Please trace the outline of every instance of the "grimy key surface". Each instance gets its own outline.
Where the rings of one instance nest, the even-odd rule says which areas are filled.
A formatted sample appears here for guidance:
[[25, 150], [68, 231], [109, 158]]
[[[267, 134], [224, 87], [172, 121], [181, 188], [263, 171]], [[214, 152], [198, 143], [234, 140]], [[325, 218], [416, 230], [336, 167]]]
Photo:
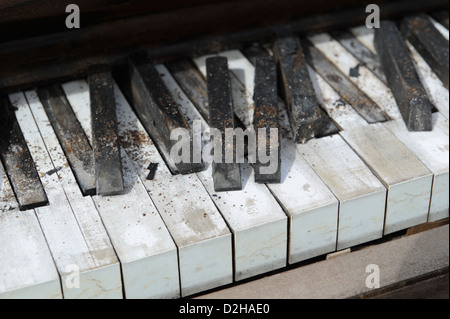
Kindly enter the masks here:
[[434, 107], [421, 83], [413, 62], [406, 45], [403, 41], [401, 34], [393, 21], [382, 21], [380, 28], [376, 29], [375, 34], [375, 47], [380, 57], [389, 86], [392, 91], [406, 126], [411, 131], [430, 131], [432, 128], [432, 110]]
[[282, 85], [282, 90], [287, 106], [291, 127], [295, 141], [298, 143], [303, 143], [312, 138], [338, 132], [338, 130], [331, 121], [327, 115], [321, 108], [317, 100], [312, 82], [309, 75], [302, 47], [298, 38], [289, 36], [280, 38], [275, 41], [274, 48], [274, 54], [276, 58], [280, 72]]
[[330, 61], [324, 56], [325, 55], [312, 45], [305, 45], [305, 53], [308, 64], [328, 82], [330, 86], [338, 92], [341, 97], [345, 100], [369, 123], [383, 122], [387, 120], [387, 116], [383, 110], [365, 94], [360, 90]]
[[207, 92], [206, 83], [200, 72], [196, 70], [192, 62], [187, 59], [185, 60], [180, 60], [166, 64], [172, 75], [176, 80], [179, 85], [185, 93], [189, 95], [190, 99], [199, 111], [205, 120], [209, 122], [209, 114]]
[[96, 190], [98, 195], [117, 195], [123, 193], [124, 189], [122, 167], [117, 130], [116, 105], [112, 75], [109, 67], [105, 65], [91, 66], [88, 72], [88, 78], [90, 95], [92, 132], [93, 136], [93, 145], [96, 183]]
[[[257, 146], [256, 162], [254, 166], [255, 172], [255, 181], [258, 183], [280, 183], [281, 179], [281, 156], [280, 133], [278, 125], [278, 112], [277, 73], [275, 60], [271, 57], [261, 57], [255, 59], [255, 86], [253, 99], [255, 103], [254, 120], [254, 128], [256, 132], [257, 140]], [[259, 129], [264, 129], [265, 133], [265, 154], [270, 155], [276, 152], [277, 159], [277, 167], [274, 173], [265, 173], [260, 170], [267, 165], [262, 163], [259, 154], [261, 152], [259, 142], [263, 138], [259, 136]], [[276, 135], [272, 139], [270, 133], [271, 129], [276, 129]]]
[[403, 20], [401, 30], [403, 35], [416, 49], [427, 62], [443, 83], [446, 88], [449, 89], [449, 43], [433, 24], [431, 20], [426, 15], [422, 14], [420, 15], [408, 17]]
[[[212, 172], [214, 184], [214, 188], [216, 192], [223, 191], [242, 190], [242, 185], [240, 167], [239, 163], [235, 163], [235, 150], [234, 145], [227, 145], [225, 142], [225, 129], [234, 129], [234, 123], [232, 99], [231, 95], [228, 62], [227, 58], [221, 57], [211, 57], [206, 60], [207, 74], [207, 86], [209, 106], [209, 117], [210, 127], [220, 130], [222, 137], [221, 145], [222, 157], [221, 163], [212, 162]], [[233, 151], [233, 163], [225, 163], [225, 151]], [[213, 136], [211, 136], [211, 144], [213, 141]]]
[[177, 103], [163, 82], [155, 66], [144, 53], [137, 53], [132, 56], [130, 60], [131, 84], [134, 103], [137, 113], [141, 121], [148, 131], [153, 128], [158, 131], [166, 150], [170, 151], [177, 142], [170, 139], [171, 132], [175, 129], [181, 128], [189, 132], [190, 139], [189, 158], [189, 162], [175, 162], [176, 167], [181, 174], [188, 174], [204, 170], [204, 165], [193, 160], [194, 159], [193, 148], [193, 134], [191, 128], [181, 112]]
[[46, 205], [48, 200], [40, 180], [32, 158], [13, 111], [10, 103], [7, 97], [0, 96], [0, 111], [1, 115], [0, 126], [0, 156], [18, 202], [20, 210], [25, 210], [36, 207]]
[[82, 191], [83, 195], [94, 195], [96, 191], [94, 165], [94, 157], [92, 148], [66, 97], [64, 92], [58, 84], [50, 87], [41, 88], [37, 91], [52, 126], [70, 164], [79, 185]]

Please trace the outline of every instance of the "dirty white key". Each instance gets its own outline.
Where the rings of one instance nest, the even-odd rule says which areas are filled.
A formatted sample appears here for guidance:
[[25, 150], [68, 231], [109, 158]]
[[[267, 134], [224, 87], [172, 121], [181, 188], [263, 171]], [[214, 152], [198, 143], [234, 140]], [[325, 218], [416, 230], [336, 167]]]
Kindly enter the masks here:
[[38, 221], [33, 210], [19, 211], [18, 205], [3, 166], [0, 161], [0, 283], [0, 299], [62, 299], [62, 294], [59, 276]]
[[422, 162], [433, 174], [432, 192], [428, 218], [429, 222], [438, 220], [448, 218], [449, 214], [449, 140], [448, 133], [444, 132], [437, 123], [445, 120], [440, 113], [433, 113], [433, 130], [430, 132], [409, 132], [402, 121], [392, 121], [385, 123], [385, 126], [393, 132]]
[[362, 43], [374, 53], [377, 54], [374, 44], [375, 29], [371, 29], [364, 25], [361, 26], [350, 28], [350, 32]]
[[108, 267], [104, 267], [104, 256], [100, 253], [90, 249], [89, 245], [84, 233], [75, 217], [64, 190], [62, 181], [65, 176], [58, 173], [48, 153], [26, 99], [23, 93], [10, 94], [11, 103], [17, 108], [16, 116], [29, 148], [49, 200], [49, 205], [35, 209], [36, 213], [59, 272], [63, 291], [64, 298], [103, 298], [115, 297], [122, 290], [114, 284], [118, 282], [113, 279], [104, 278], [104, 274], [109, 272]]
[[427, 221], [433, 175], [404, 144], [381, 123], [377, 123], [366, 127], [357, 128], [347, 131], [342, 131], [341, 134], [351, 146], [367, 164], [388, 189], [386, 212], [385, 228], [384, 232], [387, 234], [413, 226]]
[[[26, 91], [25, 95], [36, 123], [54, 167], [57, 172], [60, 181], [77, 222], [89, 248], [93, 257], [97, 268], [95, 272], [91, 271], [92, 280], [96, 280], [96, 284], [103, 286], [103, 291], [96, 297], [103, 298], [122, 298], [122, 287], [120, 269], [120, 264], [111, 244], [107, 233], [102, 223], [91, 197], [83, 197], [82, 193], [70, 168], [67, 160], [50, 123], [44, 108], [35, 91]], [[80, 286], [80, 291], [84, 288]]]
[[339, 200], [339, 221], [337, 250], [339, 250], [372, 240], [380, 238], [383, 233], [383, 229], [386, 189], [365, 164], [339, 135], [335, 135], [312, 140], [303, 145], [299, 145], [299, 153], [304, 157]]
[[[289, 238], [289, 252], [288, 259], [289, 263], [294, 263], [336, 250], [338, 210], [338, 200], [304, 159], [296, 152], [297, 144], [282, 133], [290, 130], [286, 107], [280, 99], [279, 104], [279, 124], [282, 131], [281, 138], [281, 149], [282, 183], [266, 185], [281, 204], [290, 219]], [[246, 101], [241, 103], [239, 99], [234, 99], [235, 103], [253, 104], [253, 99], [255, 68], [240, 51], [234, 50], [223, 52], [219, 54], [228, 58], [230, 70], [239, 82], [234, 85], [242, 92], [246, 92]]]
[[[232, 254], [232, 236], [226, 224], [200, 180], [195, 174], [172, 176], [144, 128], [138, 120], [117, 86], [116, 88], [117, 114], [119, 125], [119, 133], [124, 149], [129, 155], [135, 167], [135, 172], [142, 180], [153, 201], [158, 209], [178, 248], [181, 289], [182, 297], [231, 283], [233, 279]], [[176, 85], [174, 80], [162, 65], [157, 65], [158, 71], [163, 74], [162, 78], [170, 90]], [[153, 180], [147, 180], [149, 163], [158, 163], [158, 167]]]
[[[265, 185], [255, 183], [253, 169], [247, 164], [241, 164], [242, 190], [216, 193], [213, 186], [211, 166], [208, 166], [207, 170], [197, 173], [199, 177], [234, 234], [234, 259], [235, 271], [234, 276], [235, 280], [240, 280], [280, 268], [285, 266], [287, 261], [287, 217], [280, 206]], [[233, 101], [238, 95], [242, 99], [246, 99], [247, 93], [241, 91], [239, 95], [236, 85], [237, 79], [232, 76], [231, 81], [234, 88]], [[201, 73], [206, 77], [205, 56], [194, 60]], [[186, 97], [181, 104], [182, 109], [196, 109]], [[234, 113], [244, 116], [249, 113], [248, 108], [238, 106]], [[196, 112], [196, 119], [201, 119], [200, 113]], [[247, 117], [247, 126], [252, 122]], [[237, 108], [242, 112], [237, 113]], [[205, 121], [205, 127], [209, 127]]]
[[[338, 184], [333, 176], [333, 169], [328, 175], [326, 166], [321, 169], [323, 176], [329, 180], [331, 187], [341, 194], [341, 196], [347, 196], [344, 191], [351, 191], [352, 187], [356, 190], [363, 191], [366, 189], [370, 191], [371, 186], [375, 191], [381, 187], [385, 188], [369, 169], [347, 144], [343, 145], [340, 136], [337, 141], [326, 140], [318, 141], [316, 143], [330, 143], [330, 149], [334, 149], [331, 144], [341, 143], [342, 154], [328, 155], [326, 149], [323, 149], [322, 153], [317, 149], [318, 155], [331, 159], [338, 157], [340, 161], [345, 161], [340, 164], [344, 169], [343, 173], [341, 171], [334, 173], [341, 178], [347, 180], [351, 186], [348, 190], [342, 189], [342, 185]], [[329, 115], [331, 116], [339, 128], [344, 132], [366, 127], [370, 126], [351, 106], [344, 102], [333, 88], [318, 74], [310, 68], [310, 76], [320, 102]], [[379, 236], [383, 235], [386, 195], [386, 188], [378, 198], [379, 206], [371, 212], [364, 210], [364, 215], [357, 209], [353, 211], [356, 220], [360, 219], [360, 222], [353, 225], [356, 229], [360, 227], [372, 231], [373, 235], [372, 239], [376, 238], [375, 233]], [[361, 185], [361, 176], [358, 174], [365, 174], [370, 177], [366, 182], [372, 181], [372, 185], [368, 187]], [[344, 221], [341, 217], [345, 211], [346, 206], [342, 205], [340, 213], [339, 224]], [[356, 196], [351, 200], [356, 201], [362, 200]], [[356, 171], [353, 167], [356, 165], [360, 167]], [[338, 242], [343, 237], [338, 234]], [[347, 156], [353, 160], [346, 161]], [[305, 149], [305, 157], [309, 156]], [[334, 164], [329, 163], [329, 167], [333, 167]], [[311, 162], [315, 157], [310, 157]], [[327, 165], [324, 161], [322, 165]], [[364, 177], [363, 181], [367, 178]], [[371, 207], [370, 204], [367, 208]]]
[[[130, 299], [153, 298], [176, 298], [180, 297], [177, 249], [170, 234], [138, 175], [133, 171], [133, 163], [127, 154], [121, 150], [125, 190], [123, 194], [114, 196], [93, 196], [94, 201], [121, 263], [125, 297]], [[68, 99], [89, 140], [92, 141], [92, 134], [90, 124], [89, 90], [86, 81], [76, 81], [62, 85]]]

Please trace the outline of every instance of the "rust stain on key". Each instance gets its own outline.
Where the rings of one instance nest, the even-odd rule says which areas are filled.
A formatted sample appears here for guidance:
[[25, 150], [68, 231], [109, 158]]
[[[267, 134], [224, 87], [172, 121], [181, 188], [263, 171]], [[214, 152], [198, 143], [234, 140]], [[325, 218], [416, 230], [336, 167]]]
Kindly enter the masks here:
[[389, 86], [392, 91], [406, 126], [411, 131], [430, 131], [432, 128], [432, 110], [434, 107], [421, 83], [413, 61], [398, 29], [394, 22], [390, 21], [382, 21], [380, 28], [376, 29], [375, 34], [375, 47], [380, 57]]
[[93, 140], [94, 163], [96, 183], [96, 190], [98, 195], [115, 195], [123, 193], [124, 189], [123, 177], [120, 150], [118, 140], [116, 110], [116, 103], [114, 93], [113, 80], [109, 66], [105, 65], [97, 65], [89, 68], [88, 73], [88, 77], [91, 106], [91, 116]]
[[297, 143], [304, 143], [312, 138], [338, 132], [338, 131], [325, 112], [322, 110], [315, 94], [314, 88], [309, 75], [303, 50], [299, 38], [292, 36], [287, 36], [276, 39], [274, 47], [274, 54], [278, 63], [281, 76], [282, 90], [286, 103], [291, 126], [294, 138]]
[[96, 192], [93, 151], [85, 134], [62, 89], [58, 84], [53, 86], [38, 89], [38, 94], [44, 107], [50, 122], [69, 162], [78, 183], [82, 191], [83, 195], [94, 195]]
[[[225, 129], [234, 129], [233, 109], [230, 85], [228, 62], [227, 58], [217, 56], [206, 59], [207, 75], [207, 86], [209, 106], [209, 120], [211, 129], [219, 129], [222, 138], [221, 142], [222, 160], [220, 163], [213, 161], [212, 166], [212, 170], [215, 192], [223, 191], [242, 190], [242, 185], [240, 167], [239, 163], [234, 162], [230, 163], [225, 163], [225, 154], [227, 151], [232, 152], [234, 161], [236, 152], [234, 143], [231, 145], [225, 143]], [[214, 143], [213, 138], [211, 135], [211, 143]]]
[[20, 210], [25, 210], [36, 207], [46, 205], [48, 200], [42, 185], [40, 181], [39, 176], [28, 148], [23, 136], [11, 105], [7, 97], [0, 96], [0, 111], [2, 115], [0, 122], [0, 156], [18, 202]]

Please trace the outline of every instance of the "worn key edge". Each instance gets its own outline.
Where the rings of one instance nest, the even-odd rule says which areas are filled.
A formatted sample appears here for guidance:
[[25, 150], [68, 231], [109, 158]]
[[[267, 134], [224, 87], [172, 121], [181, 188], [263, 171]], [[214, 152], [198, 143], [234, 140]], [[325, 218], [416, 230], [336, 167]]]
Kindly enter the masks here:
[[[376, 29], [374, 41], [375, 48], [379, 55], [389, 84], [406, 125], [410, 131], [430, 131], [432, 128], [432, 121], [431, 114], [434, 107], [421, 83], [411, 57], [398, 29], [393, 21], [386, 20], [381, 22], [381, 27]], [[402, 68], [399, 66], [398, 55], [400, 55], [402, 62], [406, 64]], [[391, 37], [392, 43], [388, 44], [388, 37]], [[410, 75], [408, 79], [403, 77]]]
[[[117, 121], [115, 108], [116, 108], [111, 70], [108, 65], [95, 65], [89, 67], [88, 74], [88, 81], [90, 94], [91, 108], [91, 122], [93, 137], [93, 141], [94, 163], [96, 179], [96, 189], [98, 195], [118, 195], [124, 193], [124, 184], [120, 148], [118, 141]], [[108, 142], [107, 148], [101, 141]], [[109, 121], [109, 123], [102, 123], [99, 121]], [[106, 164], [109, 168], [105, 168], [102, 163]], [[98, 118], [98, 114], [102, 116], [102, 119]], [[104, 118], [107, 114], [109, 118]]]
[[131, 87], [134, 105], [141, 120], [148, 130], [153, 129], [159, 132], [159, 136], [164, 144], [167, 151], [166, 155], [172, 153], [172, 148], [176, 145], [177, 141], [170, 139], [171, 133], [176, 129], [182, 129], [188, 132], [190, 140], [189, 146], [190, 156], [189, 162], [178, 162], [171, 159], [181, 174], [189, 174], [201, 171], [205, 169], [204, 163], [195, 163], [193, 160], [193, 134], [191, 128], [181, 112], [176, 102], [164, 84], [155, 66], [145, 53], [139, 52], [130, 57], [129, 62], [131, 82]]

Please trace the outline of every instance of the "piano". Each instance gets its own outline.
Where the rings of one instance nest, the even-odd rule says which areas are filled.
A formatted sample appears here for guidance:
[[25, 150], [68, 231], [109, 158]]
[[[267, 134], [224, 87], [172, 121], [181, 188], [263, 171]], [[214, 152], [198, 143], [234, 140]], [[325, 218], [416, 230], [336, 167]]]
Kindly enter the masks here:
[[[418, 225], [449, 220], [449, 176], [448, 3], [444, 1], [380, 1], [381, 28], [367, 28], [366, 1], [259, 1], [209, 0], [148, 2], [136, 0], [102, 1], [79, 1], [80, 28], [68, 29], [65, 24], [67, 1], [31, 1], [13, 0], [0, 3], [0, 275], [0, 299], [35, 298], [47, 299], [140, 298], [173, 299], [194, 296], [323, 257], [336, 252], [395, 237]], [[279, 177], [258, 180], [259, 171], [249, 159], [237, 166], [177, 165], [170, 156], [170, 131], [179, 126], [190, 132], [198, 124], [202, 133], [208, 132], [218, 109], [225, 110], [227, 105], [232, 107], [228, 114], [232, 127], [254, 128], [257, 113], [267, 120], [269, 106], [276, 111], [275, 125], [279, 131]], [[214, 83], [211, 63], [227, 62], [221, 80]], [[272, 76], [262, 77], [262, 60], [274, 62]], [[212, 99], [214, 84], [229, 103]], [[309, 117], [301, 115], [304, 109], [313, 110]], [[235, 181], [234, 189], [220, 189]], [[270, 93], [259, 85], [271, 86]]]

